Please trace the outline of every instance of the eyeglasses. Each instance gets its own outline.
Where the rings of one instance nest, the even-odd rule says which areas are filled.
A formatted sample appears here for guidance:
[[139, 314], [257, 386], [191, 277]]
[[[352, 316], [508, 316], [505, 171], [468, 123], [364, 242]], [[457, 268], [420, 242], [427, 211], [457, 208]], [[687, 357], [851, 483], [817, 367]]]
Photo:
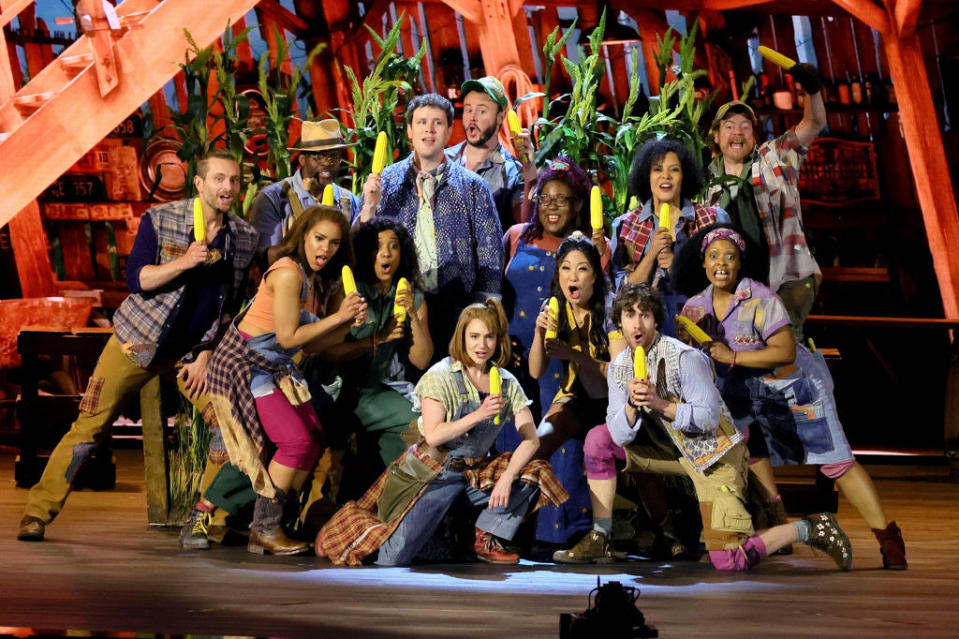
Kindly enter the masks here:
[[537, 198], [541, 207], [546, 208], [550, 208], [554, 206], [559, 207], [565, 207], [572, 203], [574, 199], [573, 197], [563, 195], [553, 196], [544, 196], [542, 195]]
[[337, 165], [344, 159], [343, 153], [339, 151], [325, 151], [323, 152], [304, 152], [302, 155], [319, 164]]

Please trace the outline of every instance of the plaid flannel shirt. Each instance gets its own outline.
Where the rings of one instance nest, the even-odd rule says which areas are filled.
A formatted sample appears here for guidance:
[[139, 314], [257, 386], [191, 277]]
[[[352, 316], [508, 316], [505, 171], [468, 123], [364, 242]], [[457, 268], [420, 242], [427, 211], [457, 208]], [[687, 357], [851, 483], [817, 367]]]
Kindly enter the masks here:
[[[129, 294], [114, 315], [114, 330], [120, 343], [139, 366], [146, 368], [152, 363], [160, 344], [177, 337], [168, 334], [178, 313], [191, 309], [183, 309], [181, 303], [185, 285], [176, 286], [176, 280], [172, 284], [153, 291]], [[244, 285], [257, 243], [258, 234], [249, 224], [232, 214], [226, 214], [227, 238], [226, 259], [232, 257], [233, 281], [230, 290], [225, 292], [221, 302], [220, 317], [207, 329], [198, 345], [186, 345], [184, 350], [194, 352], [213, 343], [219, 334], [223, 313], [233, 314], [239, 308], [244, 292]], [[193, 239], [193, 198], [157, 205], [148, 211], [157, 235], [157, 253], [154, 264], [167, 263], [184, 255]]]
[[[388, 524], [380, 520], [377, 513], [377, 502], [382, 494], [389, 472], [388, 468], [359, 500], [346, 503], [318, 533], [315, 545], [319, 555], [328, 557], [334, 565], [360, 566], [364, 559], [378, 549], [393, 533], [422, 494], [428, 483], [423, 486], [398, 517]], [[540, 489], [540, 497], [531, 512], [548, 503], [558, 507], [568, 499], [568, 495], [546, 460], [532, 460], [523, 467], [518, 480], [537, 485]], [[469, 485], [482, 490], [490, 490], [509, 465], [511, 453], [507, 453], [489, 459], [475, 468], [465, 471], [464, 476]], [[442, 465], [421, 451], [417, 445], [407, 451], [404, 455], [414, 455], [437, 473], [442, 472]]]
[[[756, 203], [769, 247], [770, 267], [770, 288], [775, 292], [785, 282], [800, 280], [820, 272], [819, 267], [808, 246], [803, 227], [798, 186], [800, 167], [809, 149], [801, 145], [793, 126], [780, 137], [762, 144], [757, 148], [752, 166], [752, 184]], [[715, 205], [726, 187], [720, 183], [710, 187], [706, 193], [706, 201]], [[712, 177], [722, 177], [724, 170], [721, 156], [710, 164], [709, 169]]]

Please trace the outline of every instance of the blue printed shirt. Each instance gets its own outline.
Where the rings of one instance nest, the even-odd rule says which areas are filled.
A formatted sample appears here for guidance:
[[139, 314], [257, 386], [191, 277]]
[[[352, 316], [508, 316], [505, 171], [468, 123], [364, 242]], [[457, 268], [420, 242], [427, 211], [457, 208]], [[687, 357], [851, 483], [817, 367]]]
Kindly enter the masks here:
[[[500, 295], [502, 273], [504, 269], [504, 251], [501, 239], [503, 234], [490, 190], [485, 181], [478, 175], [453, 162], [447, 162], [434, 198], [433, 213], [436, 236], [439, 294], [467, 301], [481, 301], [492, 295]], [[401, 223], [412, 235], [415, 231], [419, 202], [416, 182], [417, 170], [412, 164], [413, 154], [383, 170], [381, 177], [382, 196], [375, 214]]]

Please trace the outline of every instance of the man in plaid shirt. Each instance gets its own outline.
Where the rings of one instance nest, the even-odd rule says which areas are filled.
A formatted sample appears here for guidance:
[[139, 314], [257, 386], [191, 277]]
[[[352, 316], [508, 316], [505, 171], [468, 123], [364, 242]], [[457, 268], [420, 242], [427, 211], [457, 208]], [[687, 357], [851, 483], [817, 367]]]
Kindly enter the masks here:
[[41, 541], [46, 527], [62, 509], [78, 469], [106, 434], [128, 399], [157, 374], [176, 374], [179, 390], [200, 410], [209, 428], [216, 425], [206, 397], [206, 366], [213, 348], [243, 298], [248, 269], [256, 248], [258, 235], [250, 225], [229, 212], [240, 190], [240, 166], [226, 151], [210, 151], [198, 162], [195, 183], [204, 218], [206, 241], [196, 240], [193, 198], [159, 205], [144, 213], [128, 263], [127, 282], [131, 293], [114, 315], [114, 331], [101, 354], [80, 405], [80, 415], [52, 453], [40, 481], [30, 491], [17, 538], [23, 541]]
[[769, 285], [783, 299], [798, 340], [803, 338], [803, 324], [811, 309], [821, 277], [820, 269], [809, 249], [804, 232], [798, 187], [800, 167], [810, 144], [826, 125], [826, 115], [817, 68], [800, 62], [788, 71], [806, 92], [803, 117], [799, 123], [784, 134], [757, 147], [755, 133], [758, 122], [752, 109], [742, 101], [730, 101], [719, 108], [710, 130], [714, 158], [709, 167], [711, 183], [706, 192], [706, 203], [725, 209], [730, 215], [732, 223], [743, 231], [759, 246], [768, 246], [770, 264]]

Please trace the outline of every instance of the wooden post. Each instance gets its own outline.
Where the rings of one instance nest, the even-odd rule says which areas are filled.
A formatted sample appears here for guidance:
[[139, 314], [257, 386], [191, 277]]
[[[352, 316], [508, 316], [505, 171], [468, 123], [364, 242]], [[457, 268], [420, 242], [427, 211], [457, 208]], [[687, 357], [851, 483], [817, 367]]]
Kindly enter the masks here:
[[896, 92], [902, 126], [917, 194], [922, 211], [946, 317], [959, 318], [959, 248], [959, 215], [941, 135], [918, 37], [914, 34], [905, 38], [883, 36], [884, 46]]
[[153, 525], [167, 525], [170, 507], [169, 498], [168, 465], [161, 402], [161, 379], [157, 375], [144, 385], [140, 392], [140, 398], [145, 478], [148, 512], [148, 522]]
[[444, 2], [476, 26], [479, 35], [480, 47], [485, 70], [488, 75], [497, 75], [500, 69], [509, 64], [521, 66], [521, 60], [513, 31], [513, 15], [522, 7], [522, 2], [503, 0], [444, 0]]
[[21, 287], [21, 293], [24, 298], [52, 296], [57, 294], [55, 280], [46, 247], [46, 236], [42, 225], [39, 204], [34, 200], [9, 221], [10, 236]]

